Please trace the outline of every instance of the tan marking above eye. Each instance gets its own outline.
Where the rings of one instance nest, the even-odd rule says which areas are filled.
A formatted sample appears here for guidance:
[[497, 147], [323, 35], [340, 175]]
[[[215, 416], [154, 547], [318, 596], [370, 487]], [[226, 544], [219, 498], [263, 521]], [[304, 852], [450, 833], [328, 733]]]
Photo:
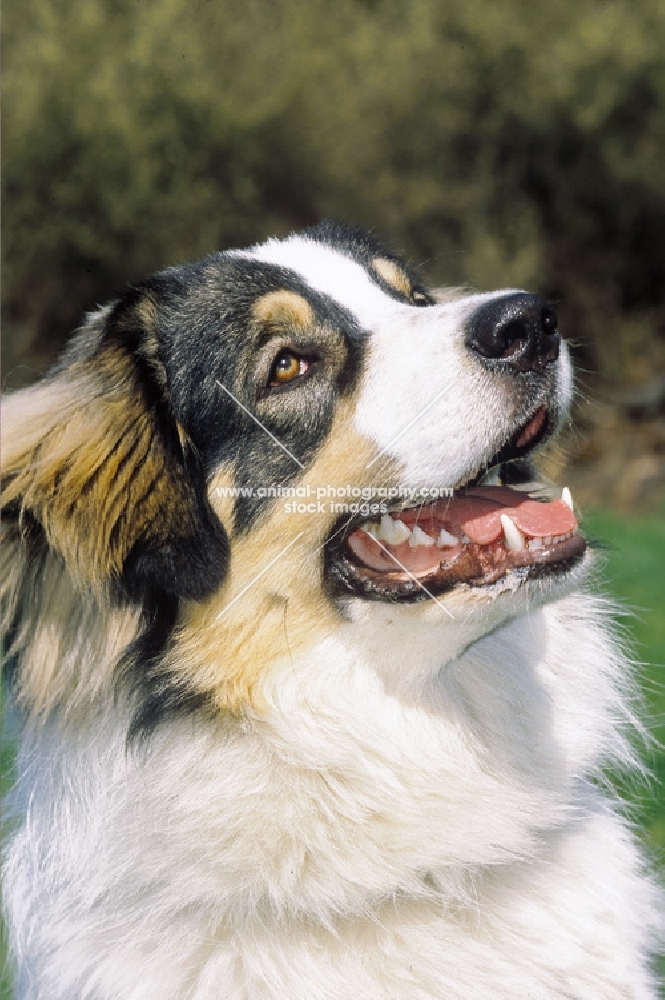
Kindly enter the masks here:
[[283, 384], [292, 381], [305, 373], [309, 367], [309, 362], [304, 358], [289, 350], [282, 350], [278, 355], [271, 369], [269, 384], [273, 386]]
[[292, 329], [296, 327], [308, 328], [312, 326], [315, 319], [314, 310], [308, 301], [302, 295], [286, 289], [267, 293], [256, 300], [252, 308], [252, 316], [258, 323], [280, 329], [285, 328]]
[[410, 299], [412, 292], [411, 284], [407, 276], [401, 268], [394, 262], [386, 258], [377, 257], [372, 260], [372, 266], [379, 277], [396, 290]]

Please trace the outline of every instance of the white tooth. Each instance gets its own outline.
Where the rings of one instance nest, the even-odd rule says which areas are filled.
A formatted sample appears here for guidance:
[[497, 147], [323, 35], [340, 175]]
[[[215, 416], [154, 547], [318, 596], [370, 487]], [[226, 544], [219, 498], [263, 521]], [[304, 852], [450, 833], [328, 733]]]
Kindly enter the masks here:
[[543, 547], [543, 541], [541, 537], [536, 537], [529, 540], [528, 545], [528, 549], [533, 551], [539, 549]]
[[561, 499], [572, 511], [573, 509], [573, 502], [570, 490], [567, 487], [563, 487]]
[[405, 541], [410, 538], [412, 533], [408, 526], [398, 518], [393, 521], [393, 544], [397, 545]]
[[377, 529], [376, 536], [380, 541], [388, 541], [391, 536], [392, 538], [392, 519], [386, 514], [382, 516], [382, 517]]
[[552, 544], [552, 536], [547, 535], [543, 537], [543, 544], [546, 546]]
[[392, 544], [393, 536], [393, 521], [389, 514], [384, 514], [381, 519], [377, 537], [381, 540], [387, 542], [388, 544]]
[[506, 547], [509, 551], [520, 551], [524, 549], [525, 545], [525, 537], [510, 518], [507, 514], [502, 514], [500, 518], [505, 537]]
[[435, 540], [421, 529], [418, 525], [415, 525], [412, 530], [409, 542], [410, 547], [414, 548], [420, 546], [431, 546], [435, 544]]
[[371, 537], [375, 539], [378, 537], [378, 525], [374, 522], [365, 522], [360, 528], [367, 533]]
[[443, 528], [441, 528], [439, 536], [436, 542], [437, 547], [441, 548], [454, 546], [459, 542], [456, 536], [448, 532]]
[[470, 542], [470, 540], [469, 536], [464, 533], [461, 536], [461, 542], [465, 544]]
[[381, 540], [391, 545], [398, 545], [410, 537], [411, 531], [404, 523], [399, 520], [395, 520], [388, 514], [384, 514], [381, 519], [380, 525], [377, 536], [379, 540]]

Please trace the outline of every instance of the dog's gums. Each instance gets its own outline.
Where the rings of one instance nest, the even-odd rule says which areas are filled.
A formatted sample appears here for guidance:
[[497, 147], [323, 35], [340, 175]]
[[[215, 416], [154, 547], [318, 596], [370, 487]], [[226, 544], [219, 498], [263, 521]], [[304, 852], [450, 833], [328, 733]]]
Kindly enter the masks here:
[[435, 503], [384, 514], [380, 521], [366, 522], [350, 531], [339, 551], [333, 573], [351, 589], [358, 589], [374, 597], [383, 595], [390, 599], [417, 597], [426, 593], [417, 583], [422, 582], [430, 593], [440, 593], [460, 583], [478, 586], [493, 583], [514, 568], [548, 568], [549, 573], [566, 569], [585, 552], [586, 542], [578, 533], [569, 491], [565, 490], [561, 499], [548, 502], [533, 500], [527, 494], [502, 486], [483, 486], [468, 489]]

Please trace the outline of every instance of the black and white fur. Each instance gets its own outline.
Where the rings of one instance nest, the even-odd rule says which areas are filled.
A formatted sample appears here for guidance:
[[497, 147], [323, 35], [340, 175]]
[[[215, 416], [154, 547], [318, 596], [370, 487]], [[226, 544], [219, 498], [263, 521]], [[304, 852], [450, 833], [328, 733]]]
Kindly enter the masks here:
[[[564, 345], [552, 363], [523, 372], [485, 362], [468, 344], [468, 326], [480, 309], [512, 294], [431, 296], [405, 264], [363, 234], [330, 225], [170, 270], [139, 284], [88, 320], [59, 364], [40, 384], [6, 398], [3, 419], [4, 502], [3, 595], [13, 706], [22, 729], [4, 856], [3, 891], [20, 1000], [426, 1000], [500, 1000], [644, 1000], [657, 996], [649, 960], [659, 929], [659, 897], [626, 822], [598, 779], [607, 763], [633, 769], [630, 666], [614, 636], [608, 605], [585, 588], [589, 558], [544, 577], [510, 573], [489, 586], [458, 585], [434, 600], [373, 600], [332, 585], [328, 569], [333, 536], [344, 527], [333, 515], [288, 515], [280, 498], [223, 497], [223, 486], [321, 482], [462, 487], [489, 466], [539, 406], [547, 409], [549, 434], [561, 423], [571, 399], [571, 368]], [[303, 375], [284, 385], [270, 381], [276, 357], [285, 350], [305, 359]]]

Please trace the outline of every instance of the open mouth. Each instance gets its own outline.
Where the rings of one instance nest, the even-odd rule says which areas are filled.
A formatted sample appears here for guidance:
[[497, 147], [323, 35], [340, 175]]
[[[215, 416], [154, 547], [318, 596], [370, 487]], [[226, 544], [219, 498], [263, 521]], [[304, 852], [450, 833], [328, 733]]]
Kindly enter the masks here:
[[[561, 498], [547, 501], [533, 498], [528, 492], [503, 485], [489, 485], [476, 478], [449, 497], [425, 504], [392, 510], [375, 519], [347, 524], [345, 533], [330, 542], [328, 566], [333, 579], [341, 589], [374, 600], [415, 601], [438, 595], [459, 585], [486, 586], [519, 569], [522, 579], [564, 573], [581, 559], [587, 544], [579, 534], [569, 491], [564, 489]], [[546, 412], [538, 411], [497, 455], [502, 458], [508, 452], [522, 455], [531, 450], [546, 425]]]

